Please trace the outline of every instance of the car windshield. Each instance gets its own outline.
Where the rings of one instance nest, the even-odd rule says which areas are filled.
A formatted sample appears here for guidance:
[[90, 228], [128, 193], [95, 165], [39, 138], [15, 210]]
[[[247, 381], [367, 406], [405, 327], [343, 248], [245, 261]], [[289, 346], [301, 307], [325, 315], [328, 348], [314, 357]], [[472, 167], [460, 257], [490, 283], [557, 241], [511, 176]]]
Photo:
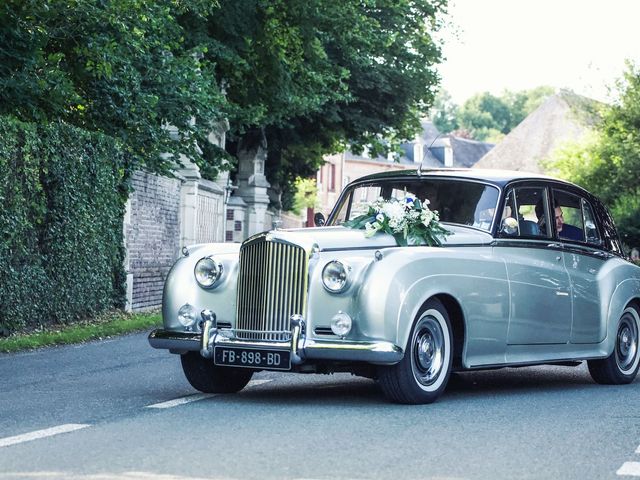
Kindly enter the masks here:
[[450, 223], [470, 226], [487, 231], [490, 230], [496, 210], [499, 193], [497, 187], [477, 182], [456, 179], [436, 178], [385, 180], [357, 184], [350, 187], [334, 210], [331, 220], [331, 225], [339, 225], [367, 212], [369, 203], [381, 197], [386, 200], [393, 198], [401, 198], [410, 193], [422, 201], [429, 200], [429, 209], [439, 211], [440, 221]]

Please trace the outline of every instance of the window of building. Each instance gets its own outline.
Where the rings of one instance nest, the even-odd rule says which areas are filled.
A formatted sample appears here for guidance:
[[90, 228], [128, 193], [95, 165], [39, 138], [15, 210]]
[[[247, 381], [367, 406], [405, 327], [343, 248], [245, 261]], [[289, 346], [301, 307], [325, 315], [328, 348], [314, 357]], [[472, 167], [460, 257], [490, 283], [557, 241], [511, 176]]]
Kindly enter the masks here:
[[335, 191], [335, 186], [336, 168], [335, 164], [330, 164], [329, 167], [328, 191]]

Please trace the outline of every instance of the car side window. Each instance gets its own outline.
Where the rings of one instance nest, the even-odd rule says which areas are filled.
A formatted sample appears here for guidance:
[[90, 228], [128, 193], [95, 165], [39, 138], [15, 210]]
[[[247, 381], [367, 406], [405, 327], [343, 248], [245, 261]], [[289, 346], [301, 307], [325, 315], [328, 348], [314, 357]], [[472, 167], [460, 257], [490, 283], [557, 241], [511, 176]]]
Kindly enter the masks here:
[[[562, 190], [553, 189], [555, 231], [558, 238], [572, 241], [585, 242], [585, 217], [583, 211], [583, 198], [579, 196]], [[591, 215], [592, 220], [594, 215]]]
[[523, 237], [548, 237], [549, 233], [545, 226], [548, 213], [545, 206], [546, 202], [546, 189], [542, 187], [516, 187], [507, 193], [507, 198], [502, 215], [502, 222], [509, 217], [513, 219], [514, 229], [503, 229], [502, 232], [508, 236]]
[[584, 197], [559, 189], [553, 189], [553, 194], [555, 227], [556, 236], [560, 239], [579, 242], [585, 242], [594, 245], [599, 246], [603, 245], [601, 234], [599, 233], [593, 207]]

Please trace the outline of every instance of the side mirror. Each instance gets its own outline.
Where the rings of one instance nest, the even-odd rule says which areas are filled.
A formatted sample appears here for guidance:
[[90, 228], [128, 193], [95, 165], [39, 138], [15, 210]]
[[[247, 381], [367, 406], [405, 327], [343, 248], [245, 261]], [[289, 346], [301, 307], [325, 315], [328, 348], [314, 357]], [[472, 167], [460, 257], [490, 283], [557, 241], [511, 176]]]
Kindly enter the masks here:
[[318, 212], [319, 213], [315, 213], [314, 217], [314, 221], [315, 225], [319, 227], [323, 226], [326, 222], [324, 215], [322, 213]]
[[501, 226], [501, 233], [508, 235], [512, 235], [517, 234], [518, 230], [518, 222], [515, 218], [511, 217], [506, 217], [508, 218], [503, 219]]

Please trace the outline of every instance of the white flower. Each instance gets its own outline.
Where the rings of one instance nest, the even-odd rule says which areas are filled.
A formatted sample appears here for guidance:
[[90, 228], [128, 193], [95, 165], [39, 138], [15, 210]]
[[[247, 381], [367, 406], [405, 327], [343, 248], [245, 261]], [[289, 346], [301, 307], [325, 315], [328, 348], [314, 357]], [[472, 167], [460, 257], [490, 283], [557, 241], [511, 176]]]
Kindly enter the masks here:
[[401, 221], [404, 216], [405, 211], [403, 205], [398, 202], [388, 202], [382, 207], [382, 212], [388, 217], [390, 222], [392, 221], [397, 222]]
[[378, 213], [376, 216], [376, 220], [381, 223], [383, 223], [385, 218], [383, 214], [382, 213]]
[[365, 225], [365, 237], [369, 238], [379, 231], [382, 226], [381, 223], [377, 222], [372, 223], [368, 221]]
[[424, 226], [428, 227], [431, 222], [434, 218], [435, 217], [434, 212], [433, 212], [427, 208], [424, 208], [421, 213], [421, 222], [422, 222]]

